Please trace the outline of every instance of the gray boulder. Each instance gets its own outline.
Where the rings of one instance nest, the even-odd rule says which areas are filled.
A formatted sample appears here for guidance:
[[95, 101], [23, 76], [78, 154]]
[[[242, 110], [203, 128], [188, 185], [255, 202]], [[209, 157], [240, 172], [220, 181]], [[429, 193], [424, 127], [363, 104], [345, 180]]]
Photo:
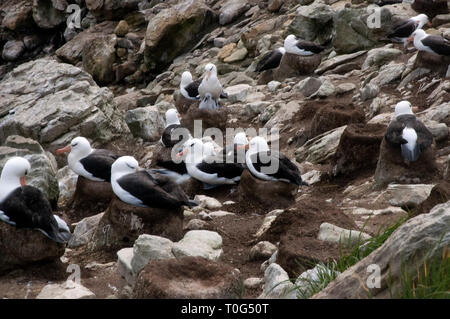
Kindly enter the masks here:
[[155, 70], [160, 71], [182, 53], [188, 50], [197, 43], [216, 19], [214, 12], [201, 0], [197, 1], [192, 1], [188, 0], [179, 3], [167, 9], [161, 11], [151, 19], [148, 25], [145, 40], [144, 60], [149, 70]]
[[140, 137], [147, 141], [155, 141], [159, 140], [164, 129], [164, 122], [157, 107], [153, 106], [148, 106], [127, 111], [125, 118], [125, 120], [132, 134], [136, 137]]
[[116, 54], [115, 46], [117, 42], [117, 37], [113, 35], [97, 38], [92, 41], [88, 42], [84, 45], [82, 56], [83, 63], [83, 67], [88, 73], [92, 75], [96, 82], [103, 85], [113, 82], [115, 78], [115, 74], [113, 70], [113, 63], [115, 62]]
[[2, 103], [0, 107], [0, 142], [3, 143], [9, 135], [19, 135], [35, 139], [45, 147], [51, 144], [50, 151], [63, 145], [67, 145], [73, 137], [81, 135], [96, 141], [106, 142], [119, 135], [128, 132], [127, 128], [113, 100], [113, 93], [107, 88], [99, 88], [90, 75], [79, 68], [63, 63], [59, 63], [49, 58], [43, 58], [22, 64], [7, 74], [0, 82], [0, 90], [2, 94]]
[[14, 61], [20, 58], [24, 51], [25, 51], [25, 47], [23, 41], [11, 40], [7, 42], [6, 42], [3, 48], [2, 54], [2, 58], [7, 61]]
[[[435, 206], [428, 214], [423, 214], [410, 219], [402, 225], [388, 238], [384, 244], [359, 262], [342, 273], [324, 289], [312, 297], [316, 299], [327, 298], [337, 299], [370, 298], [391, 298], [390, 292], [394, 294], [401, 291], [401, 280], [406, 272], [413, 281], [417, 276], [418, 270], [423, 269], [425, 262], [429, 267], [430, 260], [434, 258], [442, 259], [443, 250], [450, 244], [450, 202]], [[373, 277], [374, 270], [368, 271], [368, 266], [377, 265], [380, 271], [379, 286]]]
[[65, 5], [61, 5], [61, 1], [53, 0], [33, 0], [32, 16], [35, 22], [40, 28], [47, 29], [51, 29], [56, 27], [62, 23], [66, 20], [64, 11], [67, 5], [67, 1]]
[[333, 19], [335, 12], [329, 5], [317, 1], [309, 5], [300, 6], [297, 10], [297, 14], [288, 27], [287, 32], [289, 34], [293, 34], [305, 40], [312, 41], [316, 41], [320, 44], [324, 44], [331, 36], [333, 29]]
[[250, 8], [250, 5], [247, 0], [227, 0], [222, 6], [220, 10], [219, 19], [219, 23], [222, 25], [228, 24], [236, 19]]

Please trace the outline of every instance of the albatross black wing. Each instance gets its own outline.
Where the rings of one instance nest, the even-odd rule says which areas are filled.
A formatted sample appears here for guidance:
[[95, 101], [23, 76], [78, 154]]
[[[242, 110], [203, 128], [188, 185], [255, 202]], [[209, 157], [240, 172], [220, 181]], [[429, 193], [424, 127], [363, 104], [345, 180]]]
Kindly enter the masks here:
[[91, 154], [84, 158], [80, 160], [80, 162], [86, 170], [92, 174], [93, 176], [104, 180], [110, 183], [111, 173], [111, 167], [115, 160], [119, 158], [118, 155], [108, 150], [98, 149], [99, 150], [94, 150]]
[[25, 187], [20, 187], [13, 191], [2, 203], [2, 211], [8, 216], [10, 220], [14, 222], [18, 228], [24, 228], [39, 229], [49, 238], [57, 242], [64, 243], [68, 241], [71, 236], [70, 232], [60, 230], [58, 223], [53, 215], [51, 206], [48, 200], [40, 190], [31, 186], [23, 186]]
[[322, 52], [324, 49], [324, 47], [316, 44], [313, 42], [302, 40], [298, 40], [296, 44], [296, 45], [298, 48], [303, 50], [312, 52], [316, 54]]
[[430, 35], [420, 41], [424, 44], [423, 45], [427, 46], [436, 53], [440, 55], [449, 56], [450, 56], [450, 42], [443, 38], [444, 37]]
[[173, 124], [167, 127], [166, 127], [161, 138], [164, 146], [168, 148], [171, 147], [172, 147], [181, 141], [183, 137], [182, 135], [172, 137], [172, 133], [174, 129], [181, 128], [181, 125], [177, 124]]
[[282, 54], [279, 50], [272, 50], [264, 55], [260, 61], [258, 63], [256, 69], [257, 72], [261, 72], [265, 70], [273, 69], [278, 67], [281, 61], [283, 55]]
[[389, 125], [385, 134], [385, 138], [388, 143], [392, 146], [396, 146], [404, 144], [408, 143], [407, 142], [402, 136], [403, 132], [403, 130], [406, 126], [407, 121], [401, 121], [400, 117], [398, 118], [393, 120]]
[[146, 171], [138, 171], [140, 172], [125, 175], [117, 180], [117, 183], [125, 190], [135, 197], [142, 201], [145, 206], [157, 208], [177, 208], [183, 205], [189, 205], [186, 195], [180, 196], [179, 186], [167, 180], [157, 178], [153, 175], [151, 175]]
[[[209, 174], [217, 174], [218, 177], [222, 177], [232, 179], [241, 175], [244, 169], [244, 165], [237, 163], [227, 163], [224, 158], [219, 159], [219, 156], [223, 156], [223, 152], [214, 157], [208, 157], [203, 161], [196, 166], [199, 170]], [[218, 159], [216, 162], [212, 161], [214, 158]], [[211, 162], [207, 162], [211, 160]]]
[[195, 98], [199, 95], [198, 88], [201, 82], [201, 79], [199, 79], [197, 80], [192, 82], [185, 87], [184, 88], [188, 94], [191, 98]]
[[417, 143], [419, 146], [420, 151], [422, 152], [428, 148], [429, 147], [430, 147], [433, 142], [433, 136], [432, 134], [426, 127], [422, 122], [416, 119], [416, 120], [413, 127], [416, 132], [417, 136]]
[[411, 20], [406, 20], [401, 23], [395, 26], [393, 31], [388, 36], [388, 38], [406, 38], [410, 36], [416, 29], [416, 24]]

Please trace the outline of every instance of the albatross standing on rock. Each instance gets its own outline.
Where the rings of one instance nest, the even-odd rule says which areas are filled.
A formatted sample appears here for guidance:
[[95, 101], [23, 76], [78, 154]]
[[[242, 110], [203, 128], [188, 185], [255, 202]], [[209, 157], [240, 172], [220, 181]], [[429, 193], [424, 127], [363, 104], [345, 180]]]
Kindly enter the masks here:
[[412, 162], [417, 161], [421, 153], [431, 145], [433, 141], [433, 135], [425, 126], [421, 121], [419, 121], [413, 113], [410, 102], [406, 101], [402, 101], [397, 104], [395, 108], [395, 117], [388, 126], [385, 136], [387, 142], [392, 146], [400, 146], [401, 153], [405, 160]]
[[216, 104], [216, 108], [218, 108], [218, 102], [219, 98], [227, 98], [227, 94], [223, 90], [223, 88], [217, 76], [217, 69], [215, 65], [209, 62], [205, 67], [205, 75], [200, 84], [198, 88], [199, 95], [202, 100], [202, 103], [205, 98], [208, 100], [204, 102], [206, 103], [209, 99]]
[[259, 179], [267, 181], [280, 181], [295, 184], [299, 186], [308, 184], [303, 182], [298, 167], [285, 156], [283, 154], [276, 152], [270, 150], [266, 140], [262, 137], [259, 136], [252, 138], [249, 144], [249, 148], [246, 154], [246, 163], [247, 167], [253, 176]]
[[189, 206], [196, 206], [195, 202], [189, 200], [181, 188], [168, 177], [150, 172], [139, 168], [139, 165], [135, 158], [128, 156], [124, 156], [117, 159], [113, 164], [111, 170], [111, 181], [112, 189], [119, 199], [128, 204], [141, 207], [165, 208], [170, 209], [178, 208], [184, 205]]
[[25, 177], [31, 169], [31, 165], [25, 158], [19, 157], [13, 157], [7, 161], [2, 171], [0, 178], [0, 220], [18, 228], [25, 228], [36, 229], [40, 231], [47, 237], [57, 242], [62, 243], [68, 242], [71, 237], [70, 231], [66, 223], [56, 215], [53, 215], [50, 203], [41, 191], [34, 187], [26, 185]]
[[318, 54], [324, 50], [324, 47], [316, 44], [312, 42], [299, 39], [297, 39], [294, 34], [293, 36], [292, 34], [287, 36], [284, 42], [284, 47], [286, 52], [288, 53], [305, 56], [309, 56], [314, 54]]
[[402, 42], [405, 47], [408, 43], [408, 39], [417, 29], [421, 29], [425, 24], [431, 25], [426, 14], [420, 14], [416, 16], [402, 22], [394, 27], [394, 29], [388, 36], [388, 38], [398, 42]]
[[442, 37], [438, 36], [428, 35], [423, 29], [419, 29], [414, 31], [412, 35], [407, 42], [414, 41], [414, 45], [418, 51], [424, 51], [435, 54], [445, 56], [450, 56], [450, 42]]

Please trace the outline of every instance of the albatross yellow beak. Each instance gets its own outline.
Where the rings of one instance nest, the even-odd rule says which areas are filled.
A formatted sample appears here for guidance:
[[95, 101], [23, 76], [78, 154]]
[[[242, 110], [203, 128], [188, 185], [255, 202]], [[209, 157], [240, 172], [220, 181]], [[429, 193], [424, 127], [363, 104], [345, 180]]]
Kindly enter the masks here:
[[411, 43], [414, 39], [414, 37], [412, 36], [407, 39], [407, 43]]
[[206, 76], [206, 81], [208, 81], [211, 73], [209, 72], [211, 71], [207, 71]]
[[25, 176], [21, 176], [23, 177], [20, 177], [20, 182], [21, 186], [26, 186], [26, 180]]

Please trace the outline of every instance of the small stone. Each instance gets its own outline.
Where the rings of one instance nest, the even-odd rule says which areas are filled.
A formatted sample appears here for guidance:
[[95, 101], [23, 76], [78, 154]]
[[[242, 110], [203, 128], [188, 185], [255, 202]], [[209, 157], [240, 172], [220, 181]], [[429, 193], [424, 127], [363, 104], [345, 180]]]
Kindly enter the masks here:
[[77, 283], [71, 280], [67, 280], [64, 284], [50, 284], [43, 287], [43, 288], [36, 298], [37, 299], [92, 299], [96, 297], [94, 293], [80, 284]]
[[261, 241], [251, 248], [250, 252], [249, 257], [250, 260], [254, 260], [265, 259], [271, 257], [273, 253], [277, 250], [277, 247], [271, 243], [267, 241]]
[[6, 42], [3, 48], [2, 54], [2, 58], [7, 61], [14, 61], [18, 59], [22, 55], [25, 50], [25, 46], [23, 42], [21, 41], [12, 40], [7, 42]]
[[263, 278], [253, 277], [251, 277], [244, 280], [244, 287], [247, 289], [258, 289], [263, 284], [264, 280]]
[[200, 230], [205, 229], [208, 224], [206, 221], [198, 219], [191, 219], [188, 223], [184, 228], [184, 230]]
[[361, 243], [371, 238], [371, 236], [365, 233], [353, 230], [349, 230], [338, 227], [329, 223], [321, 223], [319, 232], [318, 239], [327, 242], [340, 243], [346, 247], [348, 243], [351, 246]]
[[221, 48], [225, 45], [226, 41], [226, 39], [222, 37], [218, 37], [220, 38], [215, 38], [214, 41], [214, 46], [220, 48]]
[[175, 256], [175, 257], [180, 258], [184, 256], [196, 256], [205, 258], [211, 260], [216, 261], [220, 259], [223, 254], [222, 245], [222, 237], [218, 233], [206, 230], [193, 230], [186, 233], [183, 239], [173, 245], [172, 252]]
[[114, 31], [115, 34], [120, 37], [123, 37], [128, 33], [129, 29], [128, 23], [124, 20], [121, 20], [116, 27]]
[[227, 63], [231, 63], [243, 60], [247, 55], [248, 54], [248, 50], [244, 47], [234, 51], [231, 55], [224, 59], [223, 61]]
[[269, 0], [268, 6], [267, 8], [269, 12], [277, 12], [283, 4], [284, 0]]
[[197, 195], [194, 197], [194, 201], [198, 202], [200, 208], [205, 208], [211, 210], [218, 209], [222, 207], [222, 204], [216, 199], [212, 197], [209, 197], [205, 195]]
[[275, 81], [270, 81], [267, 85], [269, 91], [273, 92], [280, 88], [281, 84], [281, 82]]
[[217, 56], [218, 59], [223, 61], [226, 58], [230, 56], [235, 48], [236, 48], [237, 44], [235, 43], [230, 43], [222, 47]]

